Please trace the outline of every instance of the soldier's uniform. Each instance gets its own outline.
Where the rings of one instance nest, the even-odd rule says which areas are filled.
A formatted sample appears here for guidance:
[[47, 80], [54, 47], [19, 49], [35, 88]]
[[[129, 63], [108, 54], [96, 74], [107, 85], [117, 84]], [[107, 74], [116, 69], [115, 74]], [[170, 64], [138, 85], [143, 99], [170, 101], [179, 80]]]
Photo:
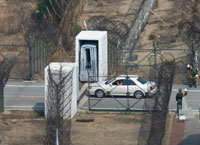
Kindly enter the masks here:
[[179, 91], [176, 96], [177, 106], [177, 115], [179, 115], [179, 109], [182, 109], [182, 99], [186, 94], [187, 96], [187, 91], [183, 92], [182, 93], [182, 89], [180, 88], [177, 90]]
[[194, 68], [192, 64], [188, 64], [187, 67], [187, 68], [189, 71], [189, 87], [190, 87], [194, 86], [196, 89], [196, 81], [198, 74], [198, 69], [196, 68], [195, 70], [195, 66]]
[[197, 72], [195, 70], [191, 70], [190, 79], [190, 86], [188, 87], [190, 87], [194, 86], [196, 89], [196, 82], [197, 76], [196, 78]]

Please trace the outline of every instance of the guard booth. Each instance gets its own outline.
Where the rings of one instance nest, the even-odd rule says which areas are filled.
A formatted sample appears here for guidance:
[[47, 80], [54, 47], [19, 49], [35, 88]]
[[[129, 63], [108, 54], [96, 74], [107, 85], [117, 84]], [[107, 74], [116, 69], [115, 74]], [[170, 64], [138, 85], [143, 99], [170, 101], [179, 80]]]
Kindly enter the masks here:
[[95, 82], [105, 80], [107, 75], [108, 75], [108, 67], [107, 44], [107, 31], [81, 31], [76, 37], [76, 63], [78, 64], [79, 72], [79, 81], [82, 82]]

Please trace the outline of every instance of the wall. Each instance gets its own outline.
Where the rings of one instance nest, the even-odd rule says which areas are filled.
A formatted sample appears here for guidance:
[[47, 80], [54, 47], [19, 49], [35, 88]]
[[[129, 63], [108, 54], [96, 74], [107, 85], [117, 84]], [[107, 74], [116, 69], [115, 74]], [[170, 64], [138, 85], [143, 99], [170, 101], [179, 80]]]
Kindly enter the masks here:
[[[64, 112], [66, 118], [71, 117], [71, 118], [76, 114], [77, 110], [78, 89], [79, 87], [78, 80], [77, 67], [76, 63], [50, 63], [45, 69], [45, 114], [46, 118], [49, 112], [50, 117], [55, 115], [52, 111], [57, 111], [57, 107], [56, 105], [57, 103], [65, 105], [64, 106], [63, 111], [59, 113], [63, 114]], [[57, 87], [58, 83], [59, 85], [58, 89]], [[62, 101], [65, 100], [64, 102]], [[71, 111], [66, 111], [69, 110]]]

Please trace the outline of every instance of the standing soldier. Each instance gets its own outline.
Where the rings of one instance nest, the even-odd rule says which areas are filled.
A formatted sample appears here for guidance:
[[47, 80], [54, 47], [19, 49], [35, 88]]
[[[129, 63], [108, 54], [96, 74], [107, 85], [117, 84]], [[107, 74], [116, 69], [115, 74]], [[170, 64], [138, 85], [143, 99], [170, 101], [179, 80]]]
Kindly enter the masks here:
[[196, 82], [198, 75], [198, 70], [196, 69], [192, 69], [190, 75], [190, 86], [188, 87], [190, 87], [194, 86], [196, 89]]
[[188, 78], [187, 76], [188, 82], [188, 86], [190, 87], [192, 83], [192, 77], [191, 73], [193, 68], [192, 64], [188, 64], [187, 67], [188, 72], [187, 70], [188, 74], [187, 72]]
[[190, 87], [194, 86], [196, 89], [196, 80], [198, 76], [198, 68], [195, 69], [195, 66], [194, 68], [192, 64], [188, 64], [187, 67], [187, 68], [189, 71], [189, 87]]
[[188, 64], [187, 67], [187, 69], [191, 71], [193, 68], [192, 64]]
[[179, 117], [179, 109], [182, 109], [182, 98], [187, 95], [187, 89], [185, 89], [184, 93], [180, 87], [178, 90], [177, 96], [176, 94], [177, 108], [177, 114]]

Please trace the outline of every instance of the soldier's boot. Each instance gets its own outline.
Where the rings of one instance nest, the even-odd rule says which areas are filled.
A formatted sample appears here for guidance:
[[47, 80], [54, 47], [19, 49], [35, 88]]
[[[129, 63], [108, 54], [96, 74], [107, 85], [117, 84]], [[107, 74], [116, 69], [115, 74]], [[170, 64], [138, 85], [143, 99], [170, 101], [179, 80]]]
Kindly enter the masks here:
[[177, 105], [177, 108], [176, 113], [178, 117], [179, 115], [179, 105]]

